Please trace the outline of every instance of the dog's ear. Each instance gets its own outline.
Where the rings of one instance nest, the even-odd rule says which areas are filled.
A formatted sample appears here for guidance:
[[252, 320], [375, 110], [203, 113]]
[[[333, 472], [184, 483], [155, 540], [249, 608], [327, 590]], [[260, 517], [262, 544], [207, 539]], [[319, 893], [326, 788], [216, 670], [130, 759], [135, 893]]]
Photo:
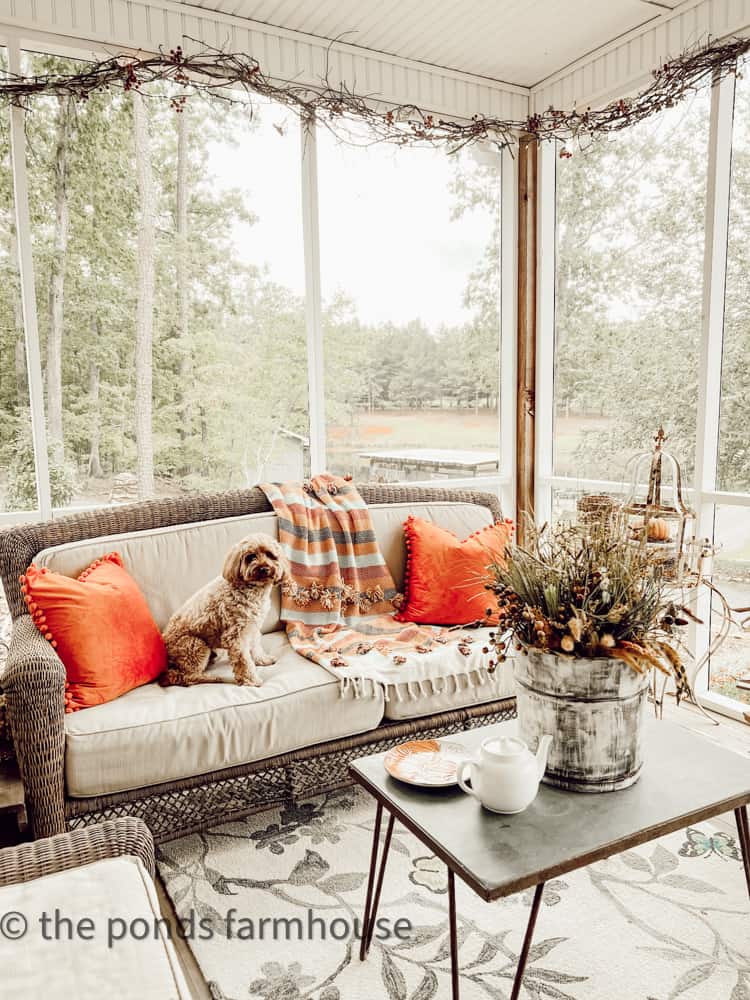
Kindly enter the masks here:
[[277, 578], [280, 583], [291, 578], [291, 565], [283, 546], [276, 539], [268, 538], [266, 545], [276, 558], [279, 574]]
[[243, 540], [235, 545], [227, 554], [222, 571], [222, 575], [227, 582], [234, 586], [240, 585], [249, 581], [251, 577], [253, 554]]

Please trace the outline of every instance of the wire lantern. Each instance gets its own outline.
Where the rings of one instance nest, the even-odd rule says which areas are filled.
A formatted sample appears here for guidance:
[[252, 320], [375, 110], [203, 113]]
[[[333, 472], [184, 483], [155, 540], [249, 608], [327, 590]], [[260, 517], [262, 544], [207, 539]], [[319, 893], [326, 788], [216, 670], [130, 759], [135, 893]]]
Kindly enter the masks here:
[[665, 579], [679, 587], [694, 586], [699, 569], [698, 562], [706, 546], [697, 542], [696, 535], [697, 518], [695, 511], [687, 503], [683, 493], [681, 466], [675, 456], [663, 448], [667, 438], [661, 425], [654, 437], [653, 450], [643, 452], [631, 458], [632, 472], [629, 496], [620, 509], [634, 540], [645, 546], [648, 555]]

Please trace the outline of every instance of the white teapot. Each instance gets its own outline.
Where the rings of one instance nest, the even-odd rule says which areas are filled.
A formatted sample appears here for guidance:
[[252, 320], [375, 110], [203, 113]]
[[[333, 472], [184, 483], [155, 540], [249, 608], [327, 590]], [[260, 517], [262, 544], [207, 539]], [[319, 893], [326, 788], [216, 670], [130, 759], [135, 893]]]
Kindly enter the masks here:
[[[478, 799], [485, 808], [494, 812], [508, 814], [523, 812], [536, 797], [539, 784], [544, 774], [552, 735], [543, 735], [540, 740], [536, 755], [532, 754], [525, 742], [515, 737], [492, 737], [482, 742], [478, 757], [464, 761], [458, 768], [458, 785], [467, 793]], [[466, 785], [465, 776], [467, 768], [471, 768], [471, 786]]]

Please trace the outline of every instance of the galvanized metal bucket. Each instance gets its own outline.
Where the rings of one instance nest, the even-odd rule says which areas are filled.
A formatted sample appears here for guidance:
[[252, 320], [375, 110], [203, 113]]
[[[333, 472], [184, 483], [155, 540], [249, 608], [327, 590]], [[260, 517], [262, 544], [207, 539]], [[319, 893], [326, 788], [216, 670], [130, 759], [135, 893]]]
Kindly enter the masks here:
[[516, 688], [519, 735], [534, 751], [541, 736], [548, 733], [553, 737], [544, 778], [546, 784], [581, 792], [607, 792], [625, 788], [637, 781], [642, 767], [642, 722], [648, 687], [648, 675], [638, 673], [624, 662], [612, 658], [584, 659], [529, 649], [513, 658]]

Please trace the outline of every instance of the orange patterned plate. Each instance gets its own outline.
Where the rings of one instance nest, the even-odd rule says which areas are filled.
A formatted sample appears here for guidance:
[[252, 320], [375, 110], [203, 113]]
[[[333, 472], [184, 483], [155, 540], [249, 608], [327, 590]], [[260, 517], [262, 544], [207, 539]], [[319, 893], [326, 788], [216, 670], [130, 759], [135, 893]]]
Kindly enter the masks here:
[[385, 769], [391, 776], [406, 783], [426, 787], [447, 787], [457, 783], [457, 766], [470, 755], [466, 748], [460, 744], [444, 740], [411, 740], [388, 751], [384, 759]]

